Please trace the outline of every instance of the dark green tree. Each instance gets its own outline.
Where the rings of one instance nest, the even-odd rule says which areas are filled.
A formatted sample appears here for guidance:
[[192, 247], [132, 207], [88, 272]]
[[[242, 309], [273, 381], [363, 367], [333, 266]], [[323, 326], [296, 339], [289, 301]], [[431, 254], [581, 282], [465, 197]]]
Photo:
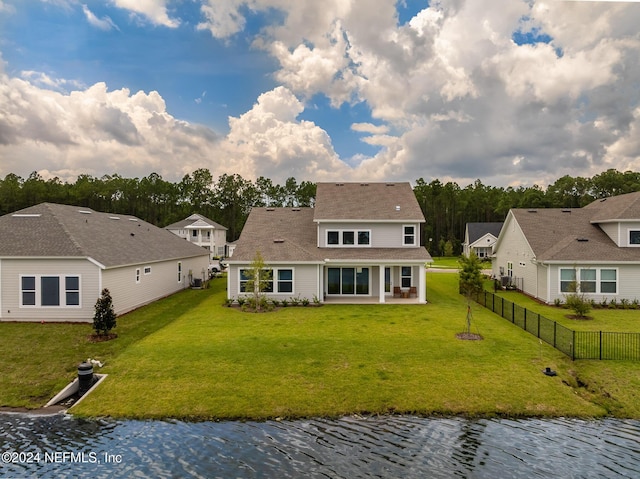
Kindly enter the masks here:
[[93, 327], [97, 334], [105, 337], [112, 329], [116, 327], [116, 315], [113, 308], [112, 299], [109, 290], [105, 288], [102, 290], [101, 295], [96, 302], [95, 307], [95, 311], [93, 323]]
[[459, 278], [459, 285], [460, 291], [467, 297], [467, 316], [466, 329], [465, 333], [471, 334], [471, 324], [472, 320], [471, 305], [472, 298], [482, 292], [484, 282], [482, 274], [482, 265], [478, 257], [473, 252], [467, 257], [462, 255], [459, 260], [460, 267]]

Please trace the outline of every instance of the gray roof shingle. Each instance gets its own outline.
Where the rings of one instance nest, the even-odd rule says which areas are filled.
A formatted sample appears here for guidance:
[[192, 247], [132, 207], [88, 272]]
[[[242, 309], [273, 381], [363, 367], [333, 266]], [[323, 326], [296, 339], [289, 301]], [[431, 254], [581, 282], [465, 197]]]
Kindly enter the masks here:
[[493, 236], [497, 238], [500, 232], [504, 222], [476, 222], [474, 223], [467, 223], [468, 237], [469, 244], [473, 243], [488, 233], [492, 234]]
[[425, 219], [410, 184], [406, 183], [317, 183], [314, 220], [333, 220], [342, 221], [355, 220], [424, 222]]
[[416, 248], [318, 248], [317, 243], [317, 226], [314, 222], [315, 208], [253, 208], [246, 222], [233, 254], [228, 262], [249, 262], [253, 260], [258, 250], [266, 262], [307, 262], [322, 263], [326, 259], [336, 260], [389, 261], [430, 261], [431, 257], [424, 247]]
[[167, 231], [132, 216], [97, 212], [88, 208], [48, 203], [43, 203], [0, 217], [0, 257], [90, 257], [106, 267], [112, 267], [208, 255], [207, 250], [186, 241]]
[[171, 230], [175, 230], [184, 229], [189, 226], [190, 226], [198, 221], [202, 221], [218, 230], [229, 230], [222, 225], [206, 217], [198, 214], [194, 214], [189, 217], [180, 221], [176, 222], [165, 227], [165, 229]]
[[579, 262], [591, 261], [614, 262], [640, 261], [640, 248], [618, 247], [614, 242], [596, 223], [599, 217], [609, 219], [611, 214], [622, 212], [624, 208], [612, 208], [603, 215], [603, 210], [596, 205], [591, 204], [583, 208], [564, 209], [556, 208], [526, 209], [511, 209], [513, 214], [524, 234], [538, 261]]

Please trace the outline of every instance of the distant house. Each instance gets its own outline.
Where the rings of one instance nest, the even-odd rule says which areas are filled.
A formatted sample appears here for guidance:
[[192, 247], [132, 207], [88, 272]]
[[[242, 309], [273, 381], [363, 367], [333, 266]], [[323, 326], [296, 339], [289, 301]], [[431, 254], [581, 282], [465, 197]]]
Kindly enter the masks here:
[[210, 251], [210, 258], [230, 256], [227, 243], [227, 228], [199, 214], [193, 214], [187, 218], [170, 225], [165, 228], [172, 233], [197, 245], [205, 248]]
[[463, 254], [468, 257], [472, 251], [480, 258], [487, 258], [491, 256], [493, 247], [498, 237], [503, 224], [502, 222], [481, 222], [479, 223], [467, 223], [465, 230], [465, 238], [463, 244]]
[[557, 298], [563, 300], [577, 283], [580, 292], [590, 299], [597, 301], [617, 299], [615, 301], [640, 299], [640, 191], [595, 201], [583, 208], [513, 209], [509, 212], [494, 248], [493, 274], [520, 287], [526, 293], [550, 304]]
[[208, 263], [208, 252], [202, 248], [181, 240], [170, 233], [130, 215], [100, 213], [88, 208], [47, 203], [43, 203], [0, 217], [0, 321], [93, 321], [95, 303], [103, 288], [108, 288], [112, 296], [115, 313], [121, 314], [190, 286], [190, 280], [204, 277]]
[[235, 248], [234, 256], [228, 260], [228, 297], [233, 298], [246, 294], [246, 269], [259, 251], [272, 273], [272, 280], [267, 286], [268, 296], [277, 299], [300, 297], [322, 301], [363, 302], [370, 301], [383, 303], [395, 297], [426, 303], [426, 285], [425, 264], [431, 261], [430, 255], [420, 243], [420, 232], [424, 217], [409, 183], [317, 183], [315, 208], [253, 208]]

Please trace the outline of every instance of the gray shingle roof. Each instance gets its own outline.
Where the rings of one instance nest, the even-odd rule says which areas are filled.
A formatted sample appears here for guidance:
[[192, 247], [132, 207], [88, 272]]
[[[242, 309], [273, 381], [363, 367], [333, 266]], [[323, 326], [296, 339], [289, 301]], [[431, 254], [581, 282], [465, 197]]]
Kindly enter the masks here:
[[474, 223], [467, 223], [468, 239], [470, 245], [488, 233], [492, 234], [493, 236], [497, 238], [500, 232], [504, 222], [478, 222]]
[[600, 222], [620, 220], [640, 220], [640, 192], [635, 192], [597, 200], [584, 207], [593, 213], [591, 222]]
[[424, 217], [410, 184], [406, 183], [317, 183], [314, 220], [338, 220], [413, 221], [425, 222]]
[[172, 230], [177, 230], [184, 229], [200, 220], [215, 228], [219, 230], [227, 230], [229, 229], [220, 224], [204, 216], [198, 214], [194, 214], [189, 217], [183, 220], [174, 223], [165, 227], [165, 229]]
[[88, 208], [48, 203], [43, 203], [0, 217], [0, 257], [90, 257], [107, 267], [111, 267], [209, 255], [207, 250], [188, 242], [165, 230], [131, 216], [97, 212]]
[[429, 261], [431, 257], [425, 248], [317, 248], [317, 226], [314, 222], [315, 208], [253, 208], [246, 222], [233, 254], [229, 262], [251, 262], [258, 250], [266, 262], [311, 262], [322, 263], [326, 259], [339, 260], [404, 261]]
[[547, 208], [537, 209], [515, 209], [511, 210], [531, 247], [538, 261], [560, 261], [564, 262], [605, 261], [640, 261], [640, 248], [619, 248], [597, 224], [592, 224], [593, 217], [599, 212], [598, 208], [585, 207], [570, 209]]

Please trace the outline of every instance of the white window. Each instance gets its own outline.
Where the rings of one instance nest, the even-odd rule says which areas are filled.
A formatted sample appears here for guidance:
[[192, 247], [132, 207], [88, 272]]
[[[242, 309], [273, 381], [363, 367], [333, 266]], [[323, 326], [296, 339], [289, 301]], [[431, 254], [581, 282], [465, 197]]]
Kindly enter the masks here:
[[177, 275], [178, 283], [181, 283], [182, 281], [182, 262], [178, 262], [177, 265]]
[[[291, 268], [277, 268], [273, 269], [265, 269], [260, 276], [260, 280], [263, 284], [262, 292], [271, 293], [283, 293], [290, 294], [294, 292], [294, 270]], [[239, 292], [252, 292], [247, 290], [247, 283], [251, 280], [249, 270], [243, 269], [240, 270], [239, 287]]]
[[327, 230], [327, 245], [338, 246], [370, 246], [371, 242], [371, 230]]
[[140, 268], [137, 268], [135, 272], [135, 281], [136, 283], [140, 283], [141, 276], [141, 272]]
[[629, 245], [632, 246], [640, 246], [640, 230], [628, 230], [629, 234]]
[[[269, 293], [273, 292], [273, 270], [269, 269], [265, 269], [260, 272], [258, 280], [261, 284], [261, 291], [265, 293]], [[247, 284], [252, 280], [250, 270], [244, 269], [240, 269], [239, 276], [240, 281], [239, 288], [239, 292], [253, 292], [247, 289]]]
[[411, 266], [402, 266], [401, 269], [401, 287], [406, 288], [407, 288], [411, 287], [412, 283], [412, 270]]
[[277, 269], [277, 288], [276, 292], [281, 293], [293, 293], [293, 269]]
[[416, 239], [415, 226], [411, 225], [406, 225], [404, 226], [403, 227], [403, 245], [416, 245]]
[[594, 268], [580, 268], [576, 269], [570, 268], [560, 268], [560, 293], [567, 293], [575, 292], [577, 285], [578, 293], [595, 294], [617, 294], [617, 269], [609, 268], [604, 268], [600, 269]]
[[151, 274], [151, 267], [144, 267], [144, 275], [148, 275]]
[[66, 276], [58, 275], [33, 275], [33, 276], [20, 276], [20, 307], [80, 307], [80, 277], [73, 275]]

